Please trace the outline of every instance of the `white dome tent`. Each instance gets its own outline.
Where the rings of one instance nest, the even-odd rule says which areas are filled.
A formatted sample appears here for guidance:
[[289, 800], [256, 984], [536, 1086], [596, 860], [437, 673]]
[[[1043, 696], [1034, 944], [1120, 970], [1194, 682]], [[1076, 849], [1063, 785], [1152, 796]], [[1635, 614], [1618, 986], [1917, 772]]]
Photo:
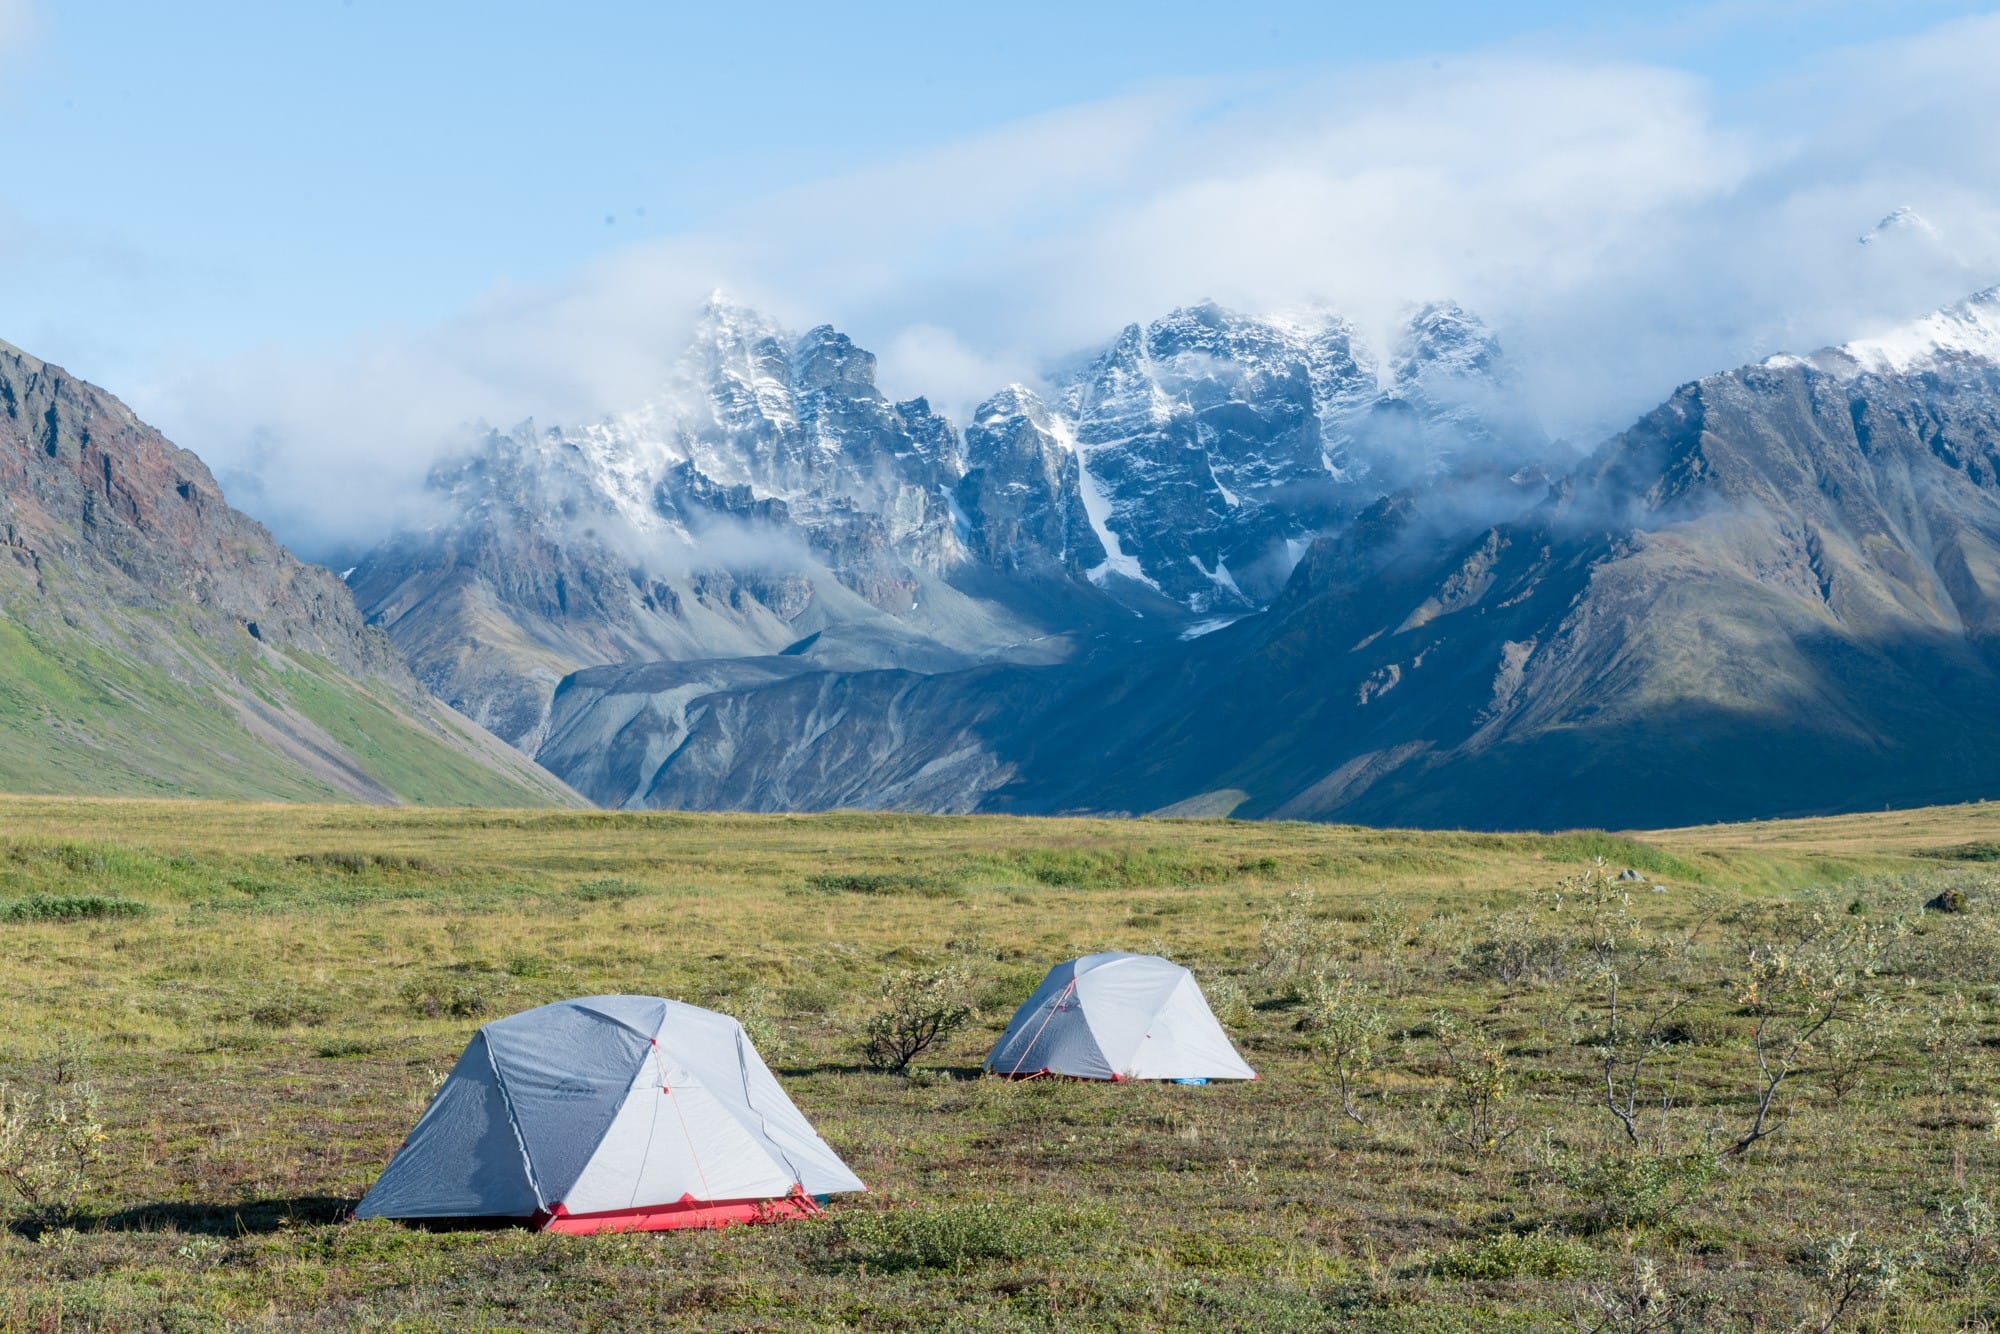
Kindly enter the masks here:
[[1210, 1010], [1195, 979], [1188, 969], [1156, 956], [1112, 952], [1093, 954], [1057, 965], [1015, 1015], [986, 1062], [986, 1072], [1007, 1077], [1054, 1075], [1115, 1081], [1168, 1080], [1195, 1082], [1258, 1077], [1238, 1054]]
[[597, 996], [546, 1005], [487, 1024], [475, 1035], [419, 1122], [355, 1211], [358, 1218], [520, 1220], [552, 1231], [649, 1230], [771, 1220], [817, 1213], [816, 1196], [866, 1189], [805, 1120], [761, 1060], [736, 1019], [655, 996]]

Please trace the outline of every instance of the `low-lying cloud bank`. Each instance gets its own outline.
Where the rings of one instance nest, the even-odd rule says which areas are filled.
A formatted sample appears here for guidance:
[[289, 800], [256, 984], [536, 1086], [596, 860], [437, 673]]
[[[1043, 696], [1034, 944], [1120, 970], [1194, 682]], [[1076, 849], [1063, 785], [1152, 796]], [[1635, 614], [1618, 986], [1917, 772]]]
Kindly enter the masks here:
[[[552, 288], [499, 291], [442, 327], [387, 330], [331, 356], [276, 348], [225, 363], [189, 365], [140, 408], [209, 457], [238, 501], [311, 556], [346, 552], [420, 516], [421, 480], [435, 459], [464, 443], [470, 422], [579, 421], [639, 404], [664, 381], [705, 294], [718, 286], [796, 327], [832, 321], [878, 352], [887, 391], [925, 395], [960, 419], [981, 395], [1177, 305], [1205, 298], [1254, 312], [1336, 309], [1379, 339], [1407, 303], [1450, 296], [1499, 328], [1551, 430], [1582, 443], [1618, 428], [1685, 379], [1771, 353], [1859, 336], [2000, 279], [1999, 18], [1980, 18], [1845, 55], [1729, 100], [1674, 69], [1513, 54], [1240, 82], [1183, 84], [1042, 116], [944, 149], [772, 194], [704, 234], [627, 248]], [[1920, 215], [1858, 242], [1884, 216], [1905, 205]]]

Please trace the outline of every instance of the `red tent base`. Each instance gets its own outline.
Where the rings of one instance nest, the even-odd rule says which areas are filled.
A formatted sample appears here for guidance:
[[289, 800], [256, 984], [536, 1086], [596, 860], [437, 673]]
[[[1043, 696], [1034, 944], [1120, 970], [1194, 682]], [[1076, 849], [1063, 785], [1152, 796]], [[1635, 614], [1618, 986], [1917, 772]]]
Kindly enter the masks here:
[[800, 1190], [778, 1199], [716, 1201], [698, 1201], [686, 1196], [674, 1203], [573, 1215], [560, 1203], [539, 1224], [544, 1231], [581, 1235], [606, 1232], [660, 1231], [684, 1228], [719, 1228], [735, 1224], [756, 1224], [819, 1216], [823, 1212], [815, 1201]]

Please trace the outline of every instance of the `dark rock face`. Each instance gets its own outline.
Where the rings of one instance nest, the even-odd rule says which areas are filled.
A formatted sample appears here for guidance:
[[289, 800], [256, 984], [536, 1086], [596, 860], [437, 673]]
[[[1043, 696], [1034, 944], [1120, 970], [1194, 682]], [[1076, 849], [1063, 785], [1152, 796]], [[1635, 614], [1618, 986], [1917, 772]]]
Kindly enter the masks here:
[[1047, 570], [1078, 578], [1103, 565], [1106, 554], [1081, 500], [1077, 455], [1056, 436], [1056, 425], [1039, 396], [1013, 385], [980, 405], [966, 437], [967, 471], [957, 487], [958, 505], [965, 518], [966, 544], [974, 557], [1006, 573]]
[[[556, 696], [544, 755], [607, 806], [777, 811], [839, 807], [971, 810], [1013, 774], [986, 739], [1035, 709], [1041, 669], [999, 666], [936, 674], [902, 670], [830, 671], [796, 656], [722, 662], [656, 663], [638, 667], [589, 669], [567, 678]], [[921, 728], [912, 734], [899, 725], [907, 716]]]

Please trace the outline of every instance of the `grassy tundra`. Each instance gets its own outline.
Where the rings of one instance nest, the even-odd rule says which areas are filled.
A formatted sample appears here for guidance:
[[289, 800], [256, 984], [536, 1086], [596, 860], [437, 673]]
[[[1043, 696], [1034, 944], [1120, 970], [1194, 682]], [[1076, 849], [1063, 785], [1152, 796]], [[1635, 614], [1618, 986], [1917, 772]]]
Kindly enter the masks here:
[[[2000, 997], [2000, 806], [1612, 837], [1422, 834], [1277, 824], [457, 812], [0, 798], [0, 1329], [260, 1327], [602, 1327], [661, 1322], [716, 1328], [1014, 1326], [1456, 1329], [1985, 1328], [2000, 1320], [1994, 1006]], [[579, 1238], [343, 1222], [478, 1022], [565, 995], [657, 992], [742, 1017], [798, 1104], [872, 1188], [814, 1223], [721, 1232]], [[983, 1051], [1052, 961], [1102, 947], [1162, 952], [1194, 967], [1261, 1082], [1194, 1088], [980, 1080]], [[900, 1076], [868, 1069], [859, 1052], [888, 985], [972, 1004], [976, 1018]]]

